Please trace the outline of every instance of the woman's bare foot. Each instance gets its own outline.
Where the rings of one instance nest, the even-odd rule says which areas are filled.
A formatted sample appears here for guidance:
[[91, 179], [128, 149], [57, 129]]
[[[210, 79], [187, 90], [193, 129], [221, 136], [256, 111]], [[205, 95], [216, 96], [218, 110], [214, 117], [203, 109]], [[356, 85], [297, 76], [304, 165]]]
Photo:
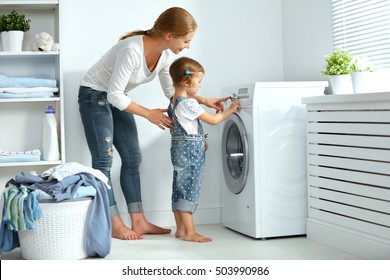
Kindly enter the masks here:
[[135, 222], [137, 223], [133, 223], [133, 227], [132, 228], [134, 231], [140, 235], [149, 234], [167, 234], [171, 233], [171, 230], [162, 228], [148, 222], [142, 222], [144, 223], [137, 222], [139, 223]]
[[112, 236], [113, 238], [117, 238], [123, 240], [136, 240], [143, 239], [143, 236], [138, 234], [134, 231], [129, 228], [124, 224], [119, 215], [117, 216], [112, 217]]
[[212, 238], [206, 237], [195, 232], [191, 234], [188, 234], [184, 235], [182, 239], [185, 241], [200, 242], [204, 243], [205, 242], [211, 242], [212, 240]]
[[138, 235], [151, 234], [167, 234], [171, 233], [171, 229], [166, 229], [155, 225], [147, 221], [143, 214], [144, 213], [131, 213], [132, 227], [132, 228]]

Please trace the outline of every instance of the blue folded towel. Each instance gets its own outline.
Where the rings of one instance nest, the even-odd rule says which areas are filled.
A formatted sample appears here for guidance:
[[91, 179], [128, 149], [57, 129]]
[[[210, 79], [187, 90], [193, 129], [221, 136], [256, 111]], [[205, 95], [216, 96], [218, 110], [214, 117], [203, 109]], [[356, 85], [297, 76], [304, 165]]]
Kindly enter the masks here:
[[27, 162], [40, 161], [41, 150], [37, 149], [33, 149], [33, 150], [22, 152], [12, 152], [1, 150], [0, 151], [0, 163], [19, 162]]
[[50, 87], [54, 88], [57, 87], [56, 82], [56, 80], [43, 78], [27, 77], [13, 77], [0, 73], [0, 88], [6, 88], [13, 87], [22, 88], [27, 87], [25, 88], [36, 87]]
[[38, 155], [11, 155], [9, 156], [0, 156], [0, 163], [21, 162], [33, 162], [40, 161], [40, 156]]
[[47, 98], [54, 97], [54, 93], [52, 92], [48, 92], [44, 93], [30, 93], [20, 94], [4, 93], [0, 93], [0, 99], [8, 99], [27, 98]]

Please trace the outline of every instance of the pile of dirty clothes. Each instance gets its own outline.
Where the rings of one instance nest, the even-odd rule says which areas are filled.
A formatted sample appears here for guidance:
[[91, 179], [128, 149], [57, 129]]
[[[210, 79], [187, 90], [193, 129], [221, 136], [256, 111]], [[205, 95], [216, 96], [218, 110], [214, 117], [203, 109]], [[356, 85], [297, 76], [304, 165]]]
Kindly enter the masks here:
[[2, 218], [0, 230], [0, 252], [5, 252], [10, 251], [20, 246], [19, 240], [17, 232], [24, 230], [33, 230], [35, 227], [35, 221], [44, 215], [39, 206], [39, 202], [51, 200], [58, 202], [86, 197], [92, 197], [92, 202], [87, 221], [86, 252], [89, 257], [104, 257], [109, 254], [111, 247], [111, 221], [108, 198], [108, 189], [112, 187], [109, 186], [107, 177], [101, 171], [73, 162], [56, 166], [44, 172], [40, 176], [24, 172], [20, 173], [6, 183], [5, 188], [1, 197], [2, 208]]

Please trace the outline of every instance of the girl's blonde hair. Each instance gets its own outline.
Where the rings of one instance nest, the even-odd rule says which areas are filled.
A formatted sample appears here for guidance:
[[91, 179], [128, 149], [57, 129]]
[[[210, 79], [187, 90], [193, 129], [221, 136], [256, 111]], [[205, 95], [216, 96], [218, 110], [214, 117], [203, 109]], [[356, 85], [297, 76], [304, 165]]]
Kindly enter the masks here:
[[206, 73], [203, 67], [200, 63], [193, 59], [186, 57], [181, 57], [177, 59], [171, 64], [169, 71], [171, 77], [174, 84], [178, 84], [183, 81], [185, 81], [189, 83], [191, 83], [192, 74], [198, 72]]
[[195, 20], [191, 14], [183, 8], [177, 7], [172, 7], [163, 12], [157, 19], [154, 24], [152, 28], [148, 30], [139, 30], [130, 32], [120, 37], [120, 40], [123, 40], [129, 37], [137, 35], [146, 35], [157, 38], [162, 37], [164, 33], [171, 33], [175, 37], [180, 37], [185, 36], [189, 33], [195, 31], [197, 28], [197, 24]]

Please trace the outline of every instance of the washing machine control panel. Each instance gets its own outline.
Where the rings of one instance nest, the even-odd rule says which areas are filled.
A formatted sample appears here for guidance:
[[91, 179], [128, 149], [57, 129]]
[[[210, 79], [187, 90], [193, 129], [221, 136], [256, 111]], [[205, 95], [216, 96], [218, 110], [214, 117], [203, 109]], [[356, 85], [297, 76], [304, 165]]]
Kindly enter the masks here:
[[253, 94], [251, 94], [252, 90], [249, 85], [247, 86], [243, 86], [235, 87], [231, 88], [231, 94], [232, 100], [234, 100], [238, 98], [240, 105], [241, 109], [249, 108], [253, 108]]

